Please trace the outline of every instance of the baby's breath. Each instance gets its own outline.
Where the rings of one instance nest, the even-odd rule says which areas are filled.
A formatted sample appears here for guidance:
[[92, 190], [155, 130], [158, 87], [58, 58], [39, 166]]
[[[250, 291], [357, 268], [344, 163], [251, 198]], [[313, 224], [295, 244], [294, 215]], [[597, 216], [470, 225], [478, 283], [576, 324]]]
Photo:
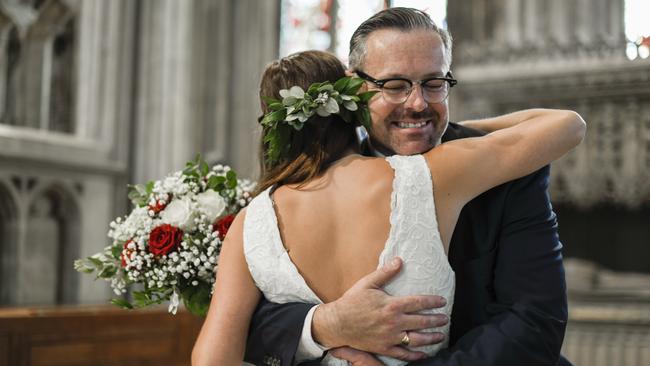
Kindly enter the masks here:
[[[198, 314], [205, 314], [215, 279], [214, 272], [222, 243], [213, 225], [224, 217], [235, 214], [250, 202], [255, 185], [252, 181], [238, 179], [230, 167], [219, 164], [209, 168], [206, 162], [198, 158], [188, 163], [185, 170], [173, 173], [163, 179], [146, 184], [132, 186], [129, 196], [134, 204], [133, 210], [126, 216], [117, 218], [109, 223], [108, 235], [112, 242], [103, 252], [75, 261], [75, 267], [78, 271], [88, 273], [96, 272], [97, 276], [108, 281], [115, 295], [124, 296], [131, 284], [139, 284], [144, 290], [132, 292], [132, 302], [121, 298], [112, 300], [114, 304], [127, 308], [138, 308], [169, 301], [169, 311], [175, 314], [180, 298], [189, 310]], [[151, 233], [154, 229], [171, 222], [184, 228], [181, 239], [174, 248], [163, 254], [155, 255], [149, 245]], [[174, 206], [178, 212], [165, 212], [165, 208]], [[175, 199], [185, 203], [181, 205], [170, 205]]]

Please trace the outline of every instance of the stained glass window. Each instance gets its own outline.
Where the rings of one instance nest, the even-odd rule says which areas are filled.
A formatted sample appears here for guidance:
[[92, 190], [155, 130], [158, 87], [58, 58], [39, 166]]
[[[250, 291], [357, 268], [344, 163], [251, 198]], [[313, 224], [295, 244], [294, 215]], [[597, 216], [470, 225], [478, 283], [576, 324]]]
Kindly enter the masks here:
[[445, 17], [447, 0], [287, 0], [283, 0], [281, 10], [280, 57], [299, 51], [311, 49], [327, 50], [337, 55], [342, 61], [347, 62], [347, 58], [350, 38], [357, 27], [373, 14], [388, 7], [410, 7], [422, 10], [429, 14], [437, 24], [446, 27]]
[[349, 49], [349, 41], [356, 28], [364, 21], [374, 14], [385, 8], [387, 4], [383, 1], [371, 0], [338, 0], [336, 31], [336, 43], [333, 49], [334, 53], [347, 65]]
[[298, 51], [313, 49], [324, 50], [330, 49], [332, 41], [331, 36], [331, 7], [333, 4], [333, 0], [283, 0], [281, 7], [280, 56], [285, 56]]
[[648, 15], [650, 14], [650, 2], [647, 0], [625, 0], [625, 31], [628, 42], [626, 51], [627, 57], [631, 60], [638, 58], [647, 59], [650, 55], [650, 19]]

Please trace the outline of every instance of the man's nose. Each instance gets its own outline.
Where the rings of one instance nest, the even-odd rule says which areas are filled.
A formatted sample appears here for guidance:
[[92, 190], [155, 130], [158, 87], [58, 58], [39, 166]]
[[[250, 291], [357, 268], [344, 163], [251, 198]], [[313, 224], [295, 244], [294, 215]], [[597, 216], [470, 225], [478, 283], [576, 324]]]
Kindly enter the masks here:
[[422, 111], [427, 108], [428, 103], [424, 98], [422, 87], [418, 84], [413, 86], [411, 92], [405, 102], [404, 107], [411, 110], [418, 112]]

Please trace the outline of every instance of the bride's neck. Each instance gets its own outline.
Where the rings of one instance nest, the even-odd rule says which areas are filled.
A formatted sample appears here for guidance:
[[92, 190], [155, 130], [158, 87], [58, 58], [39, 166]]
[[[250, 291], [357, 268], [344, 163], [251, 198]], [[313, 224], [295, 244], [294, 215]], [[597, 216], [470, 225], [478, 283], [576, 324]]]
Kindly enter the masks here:
[[360, 155], [360, 152], [356, 149], [352, 148], [348, 148], [336, 158], [332, 160], [329, 164], [330, 166], [348, 157]]

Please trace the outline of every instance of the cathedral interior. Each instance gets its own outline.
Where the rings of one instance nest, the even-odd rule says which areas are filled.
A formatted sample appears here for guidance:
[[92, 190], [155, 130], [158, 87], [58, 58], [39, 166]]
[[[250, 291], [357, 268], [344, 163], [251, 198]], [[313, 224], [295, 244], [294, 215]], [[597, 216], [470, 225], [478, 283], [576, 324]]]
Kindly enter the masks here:
[[[584, 143], [552, 166], [550, 195], [558, 217], [569, 292], [569, 320], [562, 353], [576, 365], [650, 365], [650, 54], [650, 8], [645, 0], [458, 0], [452, 1], [308, 0], [0, 0], [0, 365], [91, 365], [96, 356], [115, 361], [109, 365], [156, 364], [162, 358], [174, 364], [189, 365], [187, 356], [200, 321], [187, 314], [167, 315], [165, 310], [132, 315], [106, 305], [112, 294], [107, 284], [74, 271], [73, 260], [103, 250], [109, 221], [128, 212], [127, 184], [158, 178], [178, 169], [200, 152], [210, 164], [228, 164], [243, 177], [256, 179], [259, 105], [257, 94], [260, 73], [268, 62], [295, 51], [314, 48], [332, 51], [345, 61], [349, 36], [361, 21], [387, 6], [410, 6], [424, 10], [449, 29], [454, 39], [453, 71], [460, 84], [450, 94], [451, 121], [479, 118], [535, 107], [575, 109], [590, 126]], [[87, 330], [88, 321], [106, 332]]]

